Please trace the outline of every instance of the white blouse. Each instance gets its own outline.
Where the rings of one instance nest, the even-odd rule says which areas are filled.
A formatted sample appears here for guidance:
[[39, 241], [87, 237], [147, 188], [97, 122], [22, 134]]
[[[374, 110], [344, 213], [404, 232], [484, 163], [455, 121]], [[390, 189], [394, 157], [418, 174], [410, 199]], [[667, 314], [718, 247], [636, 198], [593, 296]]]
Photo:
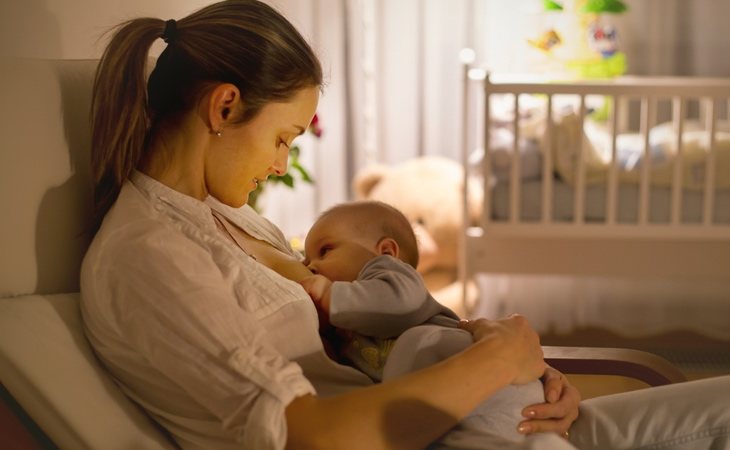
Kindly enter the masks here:
[[87, 335], [95, 351], [128, 396], [138, 403], [172, 434], [183, 449], [282, 449], [286, 442], [285, 407], [296, 397], [310, 393], [330, 395], [372, 383], [365, 375], [349, 367], [340, 365], [327, 358], [319, 338], [316, 310], [303, 288], [249, 257], [218, 230], [211, 209], [221, 214], [253, 237], [268, 242], [283, 252], [294, 255], [279, 229], [247, 206], [234, 210], [210, 197], [204, 203], [171, 189], [137, 171], [123, 187], [86, 254], [81, 271], [81, 308]]

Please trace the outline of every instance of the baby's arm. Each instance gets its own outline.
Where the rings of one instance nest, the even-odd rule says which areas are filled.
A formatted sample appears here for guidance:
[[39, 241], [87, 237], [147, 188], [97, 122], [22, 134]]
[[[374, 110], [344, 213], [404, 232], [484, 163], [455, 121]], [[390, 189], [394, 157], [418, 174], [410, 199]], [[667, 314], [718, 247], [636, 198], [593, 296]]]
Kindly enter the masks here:
[[354, 331], [369, 336], [384, 338], [397, 336], [410, 327], [422, 324], [435, 315], [447, 311], [430, 296], [419, 274], [411, 267], [389, 256], [381, 256], [372, 260], [363, 269], [355, 282], [334, 282], [330, 289], [329, 319], [333, 326]]
[[332, 283], [328, 278], [317, 274], [298, 280], [303, 287], [315, 305], [319, 322], [319, 333], [326, 352], [330, 358], [341, 363], [341, 356], [338, 350], [339, 345], [338, 333], [331, 324], [329, 318], [329, 312], [330, 292]]

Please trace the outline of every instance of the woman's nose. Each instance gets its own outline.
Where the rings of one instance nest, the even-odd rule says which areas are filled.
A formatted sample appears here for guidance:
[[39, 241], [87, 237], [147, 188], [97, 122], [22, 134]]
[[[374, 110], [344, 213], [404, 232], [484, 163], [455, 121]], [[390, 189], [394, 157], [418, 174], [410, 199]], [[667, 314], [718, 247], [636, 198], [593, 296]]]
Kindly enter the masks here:
[[281, 146], [285, 148], [279, 150], [272, 165], [272, 169], [277, 176], [282, 176], [287, 173], [288, 168], [288, 164], [289, 152], [288, 148]]

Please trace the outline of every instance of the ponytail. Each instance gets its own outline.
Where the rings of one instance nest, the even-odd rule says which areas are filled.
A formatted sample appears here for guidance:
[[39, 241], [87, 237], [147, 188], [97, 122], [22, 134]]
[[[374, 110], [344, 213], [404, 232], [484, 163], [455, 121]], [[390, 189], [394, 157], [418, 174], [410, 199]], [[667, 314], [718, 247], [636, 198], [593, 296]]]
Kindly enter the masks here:
[[97, 226], [116, 199], [123, 183], [137, 165], [144, 150], [146, 137], [150, 126], [150, 112], [147, 105], [146, 68], [149, 50], [155, 40], [161, 36], [165, 26], [165, 21], [151, 18], [141, 18], [126, 22], [118, 26], [98, 65], [95, 77], [91, 107], [92, 143], [91, 163], [94, 186], [95, 222]]

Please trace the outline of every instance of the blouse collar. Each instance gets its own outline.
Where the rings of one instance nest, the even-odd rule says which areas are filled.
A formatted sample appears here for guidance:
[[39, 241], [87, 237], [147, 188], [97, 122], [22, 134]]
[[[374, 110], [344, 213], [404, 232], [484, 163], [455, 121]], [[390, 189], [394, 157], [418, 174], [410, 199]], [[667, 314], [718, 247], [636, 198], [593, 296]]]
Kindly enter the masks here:
[[229, 207], [210, 195], [202, 201], [177, 191], [165, 185], [143, 173], [135, 170], [130, 177], [130, 181], [139, 189], [146, 193], [155, 205], [155, 208], [169, 209], [174, 211], [195, 224], [207, 232], [218, 232], [212, 210], [219, 212], [247, 233], [256, 238], [268, 242], [283, 251], [293, 253], [283, 234], [277, 227], [261, 216], [248, 205], [238, 208]]
[[215, 228], [215, 223], [210, 208], [206, 203], [195, 198], [177, 191], [167, 186], [155, 179], [135, 169], [130, 177], [130, 181], [139, 189], [146, 193], [150, 198], [154, 202], [158, 205], [163, 205], [175, 210], [183, 216], [204, 228]]

